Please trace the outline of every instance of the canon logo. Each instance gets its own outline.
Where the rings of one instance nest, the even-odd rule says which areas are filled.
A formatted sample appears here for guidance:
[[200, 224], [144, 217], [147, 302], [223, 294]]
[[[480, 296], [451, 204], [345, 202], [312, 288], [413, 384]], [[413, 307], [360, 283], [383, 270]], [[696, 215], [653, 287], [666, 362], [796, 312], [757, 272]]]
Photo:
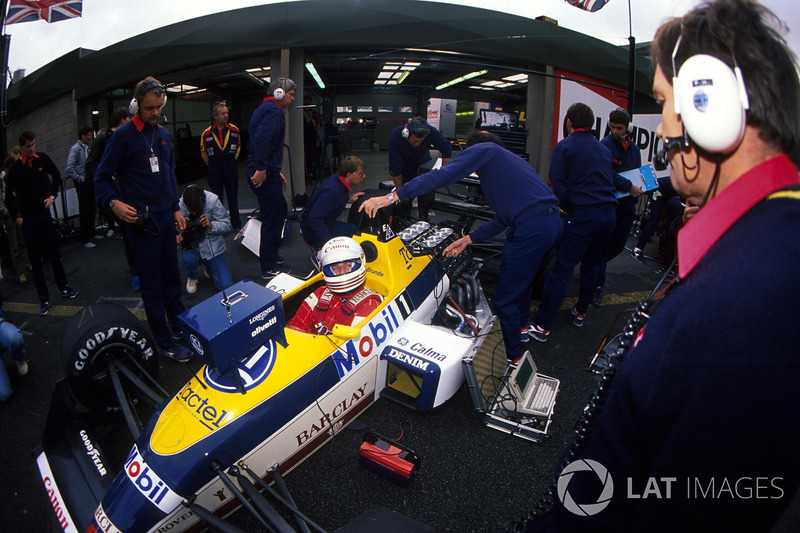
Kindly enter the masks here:
[[60, 524], [63, 530], [67, 530], [71, 527], [68, 519], [69, 515], [64, 508], [63, 503], [59, 500], [56, 488], [49, 476], [44, 478], [44, 484], [54, 510]]

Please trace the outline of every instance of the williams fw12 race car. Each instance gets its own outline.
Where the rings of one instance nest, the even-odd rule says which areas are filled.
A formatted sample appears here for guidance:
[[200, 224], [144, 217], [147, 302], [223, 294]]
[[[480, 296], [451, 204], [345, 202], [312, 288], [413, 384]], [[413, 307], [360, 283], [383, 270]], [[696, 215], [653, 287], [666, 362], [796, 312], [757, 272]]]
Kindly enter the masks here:
[[[71, 319], [61, 338], [66, 375], [55, 389], [37, 462], [42, 480], [61, 528], [69, 532], [151, 532], [240, 531], [222, 519], [244, 505], [268, 531], [323, 531], [291, 503], [281, 478], [328, 441], [381, 396], [420, 412], [434, 409], [452, 397], [464, 382], [464, 358], [475, 355], [495, 321], [476, 276], [478, 267], [467, 251], [455, 258], [444, 258], [441, 251], [460, 235], [456, 224], [401, 223], [396, 220], [367, 227], [354, 237], [365, 251], [366, 286], [384, 299], [364, 320], [352, 326], [335, 325], [328, 334], [312, 334], [285, 327], [306, 297], [324, 283], [322, 272], [304, 280], [281, 273], [265, 286], [244, 280], [181, 314], [183, 336], [205, 364], [173, 395], [163, 391], [153, 378], [158, 367], [157, 348], [144, 325], [125, 309], [105, 302], [86, 307]], [[120, 426], [127, 427], [134, 441], [115, 453], [101, 450], [101, 443], [113, 435], [119, 442]], [[152, 415], [142, 423], [140, 413], [148, 408]]]

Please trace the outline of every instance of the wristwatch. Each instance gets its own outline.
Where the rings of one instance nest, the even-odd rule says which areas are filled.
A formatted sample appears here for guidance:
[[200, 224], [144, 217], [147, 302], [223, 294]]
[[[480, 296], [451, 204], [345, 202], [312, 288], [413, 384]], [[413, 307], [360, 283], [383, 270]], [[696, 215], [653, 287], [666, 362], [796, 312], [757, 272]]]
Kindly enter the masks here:
[[113, 209], [114, 204], [116, 201], [116, 199], [113, 199], [108, 202], [108, 207], [112, 209]]
[[395, 203], [396, 199], [394, 194], [394, 190], [386, 195], [386, 197], [390, 202], [390, 204]]

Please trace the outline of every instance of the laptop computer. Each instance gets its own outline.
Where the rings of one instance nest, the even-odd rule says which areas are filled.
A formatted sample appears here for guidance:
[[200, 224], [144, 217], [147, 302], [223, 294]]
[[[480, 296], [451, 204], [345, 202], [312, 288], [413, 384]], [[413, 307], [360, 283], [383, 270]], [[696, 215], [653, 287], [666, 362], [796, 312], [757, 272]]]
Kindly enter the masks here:
[[529, 351], [525, 351], [518, 364], [509, 377], [506, 391], [514, 398], [504, 400], [503, 405], [506, 409], [542, 417], [549, 417], [552, 411], [555, 396], [558, 390], [558, 380], [537, 374], [537, 368]]

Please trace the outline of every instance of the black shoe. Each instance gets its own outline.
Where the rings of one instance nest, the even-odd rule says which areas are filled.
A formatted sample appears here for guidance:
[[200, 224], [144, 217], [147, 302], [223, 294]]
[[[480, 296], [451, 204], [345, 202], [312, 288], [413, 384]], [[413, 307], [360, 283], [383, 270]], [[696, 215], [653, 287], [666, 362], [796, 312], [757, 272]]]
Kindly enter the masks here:
[[48, 301], [41, 303], [39, 315], [40, 314], [42, 317], [46, 315], [47, 315], [51, 303]]
[[171, 337], [173, 341], [181, 343], [184, 342], [184, 337], [183, 332], [179, 329], [172, 329], [171, 333]]
[[72, 288], [68, 286], [63, 290], [61, 292], [61, 296], [65, 298], [72, 299], [76, 298], [78, 296], [78, 292]]
[[275, 263], [278, 265], [282, 265], [286, 262], [285, 258], [282, 257], [278, 255], [275, 259]]
[[632, 257], [642, 264], [644, 264], [646, 259], [644, 254], [642, 250], [638, 248], [634, 248], [631, 252]]
[[261, 276], [263, 280], [264, 279], [271, 279], [279, 274], [283, 273], [287, 274], [291, 272], [291, 267], [284, 265], [279, 265], [274, 267], [266, 272], [262, 272]]
[[187, 363], [192, 359], [194, 354], [188, 349], [179, 345], [175, 345], [170, 347], [162, 348], [164, 355], [178, 362], [183, 363]]

